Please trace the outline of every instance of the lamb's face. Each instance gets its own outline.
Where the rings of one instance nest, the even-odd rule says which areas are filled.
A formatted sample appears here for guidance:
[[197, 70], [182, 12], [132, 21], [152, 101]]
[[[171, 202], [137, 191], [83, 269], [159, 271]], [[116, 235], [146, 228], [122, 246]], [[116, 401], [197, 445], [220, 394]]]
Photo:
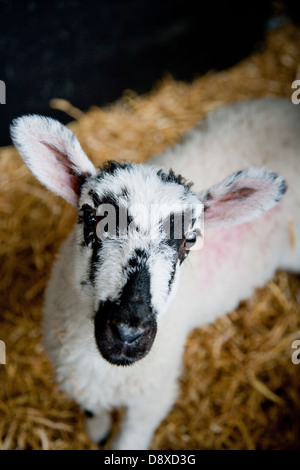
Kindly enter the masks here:
[[196, 236], [201, 234], [201, 225], [203, 206], [181, 177], [176, 177], [172, 172], [167, 174], [147, 166], [110, 164], [96, 176], [89, 177], [83, 185], [79, 203], [79, 216], [77, 230], [78, 255], [77, 260], [77, 287], [89, 302], [95, 329], [95, 340], [101, 355], [110, 362], [117, 365], [128, 365], [143, 358], [150, 350], [156, 335], [157, 327], [175, 288], [179, 267], [196, 241]]

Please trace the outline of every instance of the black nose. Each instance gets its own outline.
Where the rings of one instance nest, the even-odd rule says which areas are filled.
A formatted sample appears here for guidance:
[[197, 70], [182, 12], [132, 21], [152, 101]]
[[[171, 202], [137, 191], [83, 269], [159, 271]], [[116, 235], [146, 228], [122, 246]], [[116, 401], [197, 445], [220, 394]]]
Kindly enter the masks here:
[[139, 338], [144, 334], [144, 328], [140, 328], [129, 326], [130, 325], [124, 323], [120, 323], [120, 324], [111, 325], [111, 327], [113, 331], [117, 338], [121, 339], [120, 340], [129, 344], [132, 343]]
[[[143, 358], [150, 350], [156, 335], [157, 327], [155, 316], [151, 309], [147, 306], [135, 306], [134, 316], [131, 307], [127, 305], [127, 309], [125, 310], [117, 304], [107, 301], [101, 304], [99, 309], [94, 318], [95, 334], [95, 338], [98, 349], [104, 359], [115, 365], [129, 365]], [[131, 310], [131, 316], [127, 313]]]
[[155, 315], [151, 305], [150, 284], [150, 275], [147, 266], [144, 264], [130, 274], [124, 287], [121, 295], [117, 301], [107, 299], [101, 303], [94, 319], [95, 329], [95, 338], [98, 349], [104, 359], [115, 365], [130, 365], [146, 356], [151, 348], [156, 335], [157, 327]]

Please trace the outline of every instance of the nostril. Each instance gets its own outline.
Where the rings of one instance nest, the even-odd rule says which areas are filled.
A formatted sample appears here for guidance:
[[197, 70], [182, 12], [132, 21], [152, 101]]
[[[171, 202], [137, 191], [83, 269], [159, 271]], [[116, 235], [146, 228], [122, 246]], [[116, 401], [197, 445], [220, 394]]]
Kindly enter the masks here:
[[129, 343], [131, 343], [138, 339], [139, 337], [143, 335], [144, 331], [144, 329], [140, 328], [132, 327], [126, 324], [122, 323], [123, 324], [114, 325], [114, 326], [113, 330], [122, 341]]

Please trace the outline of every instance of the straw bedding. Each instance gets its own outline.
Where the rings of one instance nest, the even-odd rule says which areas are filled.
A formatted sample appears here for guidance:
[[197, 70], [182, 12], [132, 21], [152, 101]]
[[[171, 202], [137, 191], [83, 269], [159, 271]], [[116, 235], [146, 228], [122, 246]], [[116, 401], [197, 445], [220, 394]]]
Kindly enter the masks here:
[[[241, 304], [237, 310], [202, 329], [196, 330], [189, 336], [185, 352], [180, 394], [173, 410], [156, 432], [152, 449], [294, 449], [300, 447], [300, 366], [292, 363], [292, 342], [300, 337], [300, 279], [295, 275], [279, 272], [265, 288], [257, 291], [251, 299]], [[13, 147], [0, 148], [0, 205], [1, 255], [0, 339], [6, 342], [6, 365], [0, 365], [0, 449], [94, 449], [85, 432], [83, 412], [57, 389], [51, 367], [42, 347], [40, 328], [43, 294], [51, 265], [61, 243], [71, 228], [76, 216], [73, 209], [38, 184], [21, 161]], [[106, 159], [141, 161], [175, 141], [209, 111], [228, 102], [265, 96], [291, 96], [291, 83], [299, 77], [300, 51], [300, 31], [290, 23], [279, 29], [268, 32], [263, 49], [229, 70], [216, 73], [212, 71], [188, 84], [174, 81], [171, 77], [165, 77], [150, 94], [140, 97], [127, 90], [119, 101], [103, 109], [95, 107], [84, 114], [63, 102], [53, 101], [52, 106], [64, 108], [76, 120], [69, 125], [77, 135], [89, 157], [97, 164]], [[114, 420], [117, 426], [119, 414], [115, 411]]]

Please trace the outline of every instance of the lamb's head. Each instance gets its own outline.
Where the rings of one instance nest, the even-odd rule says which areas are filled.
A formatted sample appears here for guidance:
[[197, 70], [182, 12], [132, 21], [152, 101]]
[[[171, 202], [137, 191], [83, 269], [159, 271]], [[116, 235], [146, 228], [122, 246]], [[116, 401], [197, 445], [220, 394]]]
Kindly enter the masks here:
[[98, 174], [86, 178], [82, 186], [79, 201], [79, 216], [77, 228], [77, 239], [79, 252], [77, 257], [78, 265], [76, 271], [83, 295], [91, 301], [91, 310], [94, 316], [96, 342], [103, 357], [115, 364], [129, 364], [145, 356], [150, 349], [155, 337], [158, 323], [165, 310], [174, 290], [180, 265], [187, 255], [190, 248], [195, 246], [197, 235], [201, 233], [201, 223], [203, 207], [197, 196], [192, 193], [188, 184], [180, 177], [176, 177], [172, 172], [166, 173], [146, 165], [109, 163], [102, 167]]
[[107, 163], [98, 171], [84, 153], [72, 132], [57, 121], [39, 116], [25, 116], [14, 121], [11, 129], [13, 140], [24, 160], [38, 179], [50, 189], [78, 208], [78, 222], [75, 230], [74, 255], [76, 262], [74, 277], [75, 286], [89, 310], [89, 320], [94, 322], [95, 340], [101, 355], [113, 365], [129, 365], [143, 358], [150, 350], [154, 341], [159, 323], [176, 289], [180, 267], [190, 250], [203, 245], [203, 217], [206, 226], [233, 225], [247, 221], [272, 207], [280, 200], [286, 189], [284, 180], [272, 172], [261, 169], [247, 169], [233, 174], [217, 185], [199, 194], [193, 192], [190, 185], [181, 176], [177, 176], [171, 171], [159, 170], [148, 165]]

